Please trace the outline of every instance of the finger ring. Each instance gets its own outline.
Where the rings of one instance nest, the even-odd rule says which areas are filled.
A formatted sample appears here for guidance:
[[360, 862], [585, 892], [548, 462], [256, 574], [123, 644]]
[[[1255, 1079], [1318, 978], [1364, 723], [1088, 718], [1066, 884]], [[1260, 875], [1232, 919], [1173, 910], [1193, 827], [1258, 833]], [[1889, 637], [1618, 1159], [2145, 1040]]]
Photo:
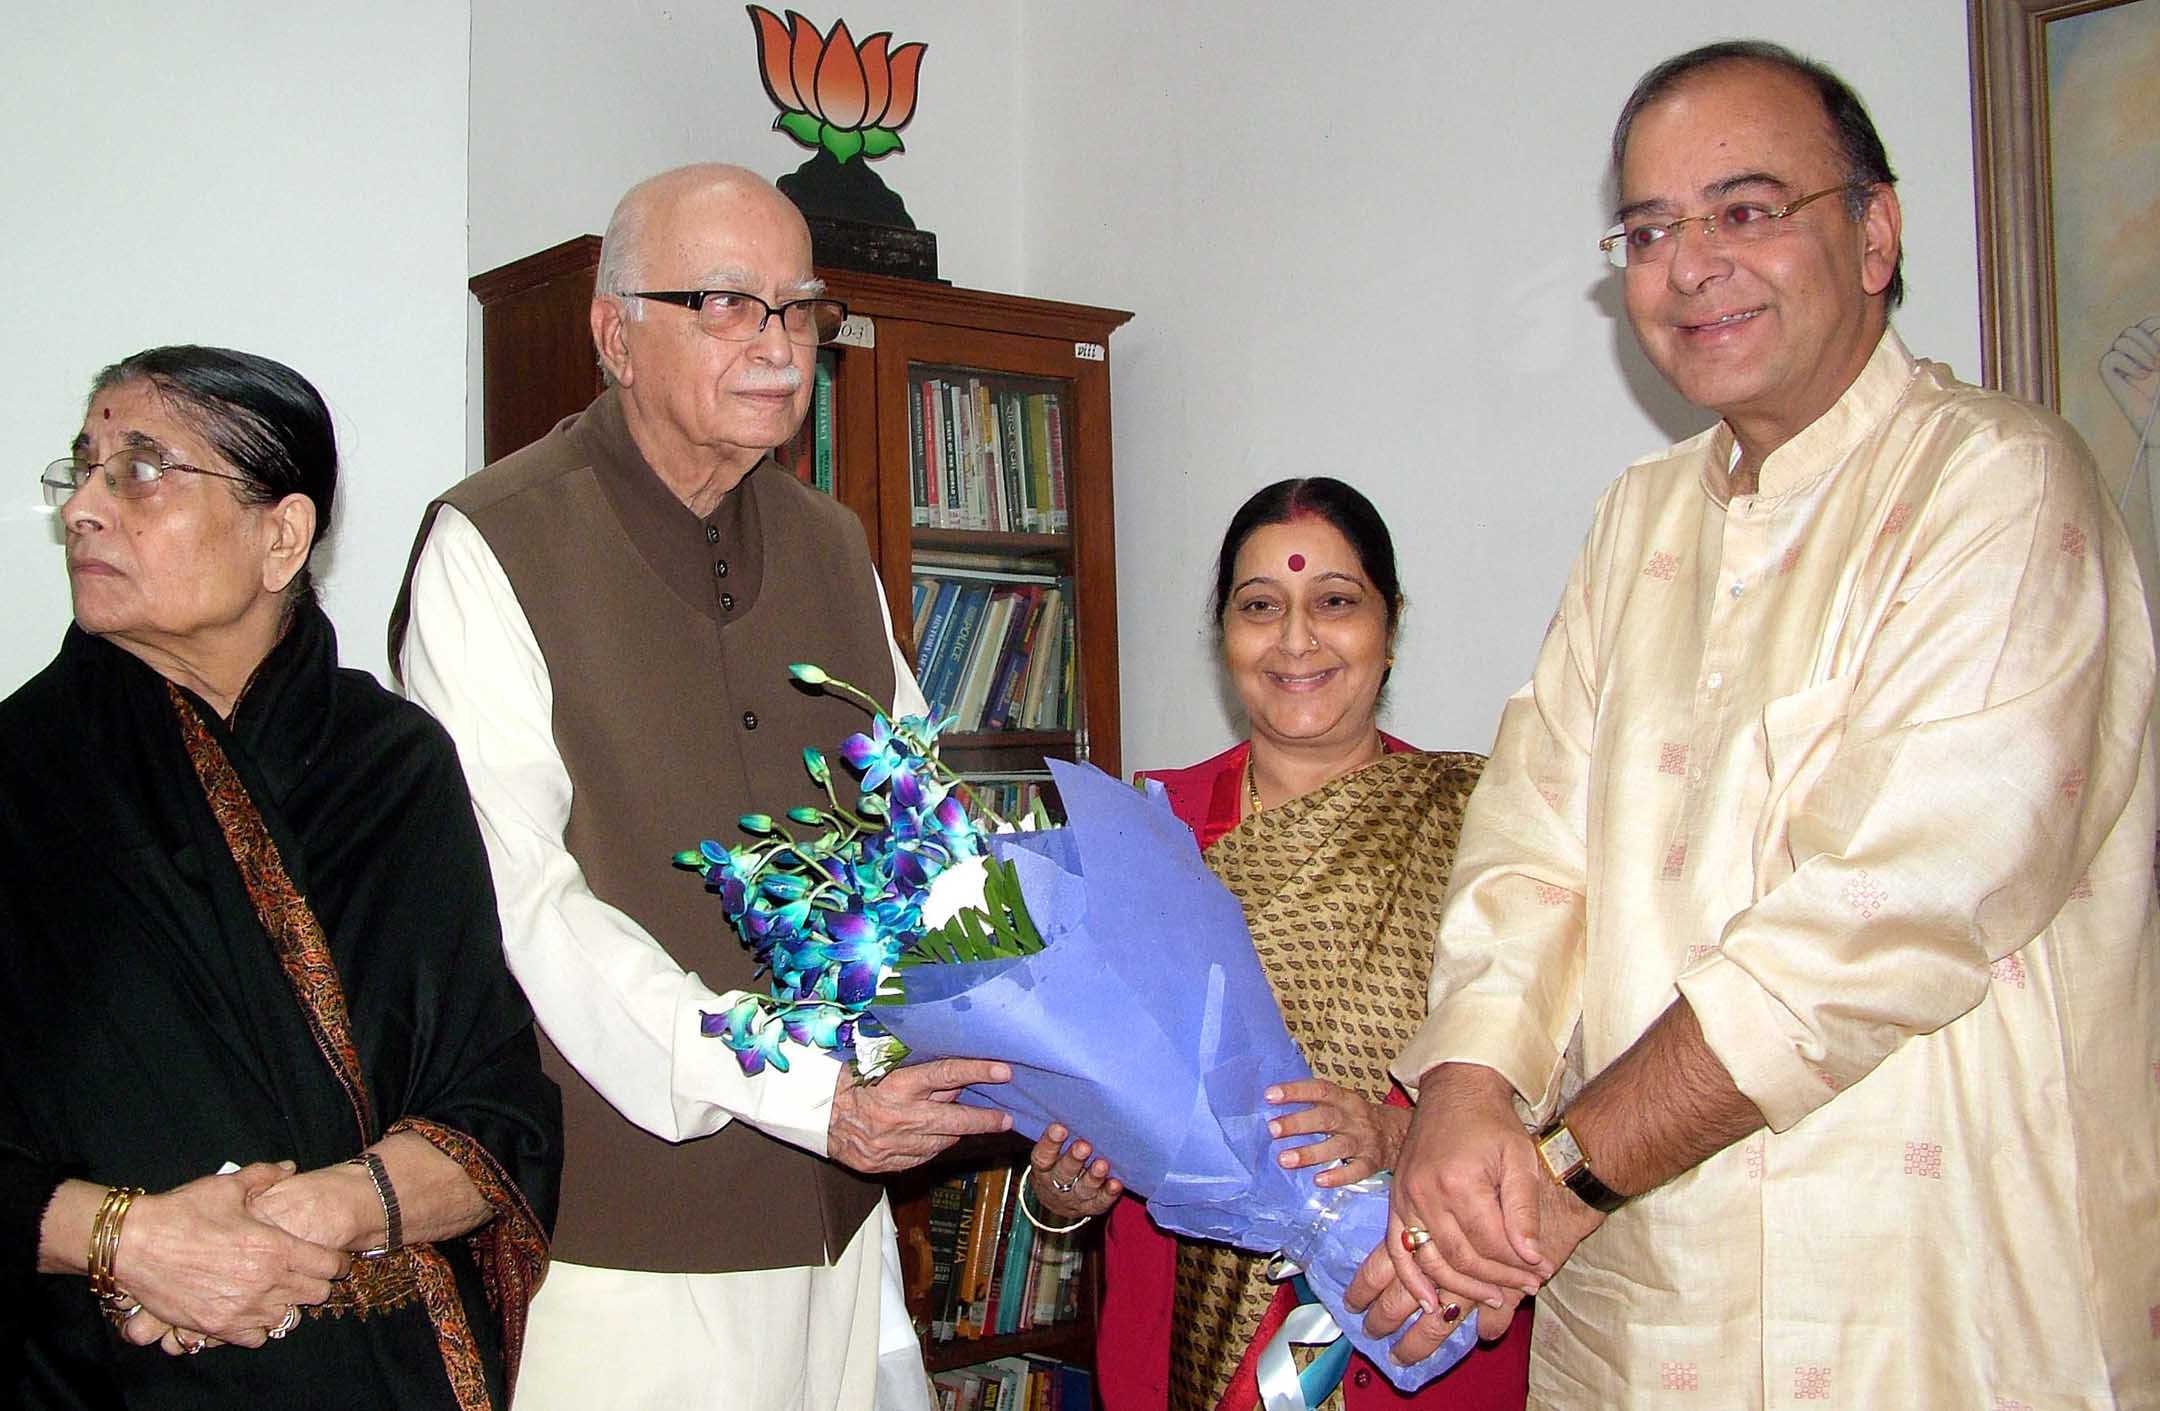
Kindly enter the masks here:
[[1423, 1227], [1411, 1225], [1402, 1229], [1400, 1239], [1403, 1249], [1412, 1253], [1430, 1243], [1432, 1239], [1430, 1232]]
[[281, 1339], [291, 1332], [299, 1321], [300, 1311], [297, 1305], [289, 1304], [286, 1314], [279, 1324], [265, 1331], [271, 1340]]
[[120, 1330], [137, 1313], [142, 1311], [144, 1305], [137, 1300], [109, 1297], [101, 1301], [104, 1314], [108, 1321], [115, 1330]]
[[1052, 1189], [1062, 1193], [1071, 1193], [1077, 1186], [1079, 1178], [1076, 1174], [1072, 1179], [1063, 1181], [1052, 1179], [1048, 1182]]
[[1442, 1306], [1439, 1310], [1439, 1315], [1443, 1321], [1451, 1323], [1456, 1322], [1463, 1317], [1463, 1309], [1460, 1303], [1450, 1301]]
[[177, 1331], [173, 1334], [176, 1343], [185, 1355], [192, 1356], [200, 1353], [206, 1347], [208, 1340], [207, 1336], [201, 1336], [191, 1342]]

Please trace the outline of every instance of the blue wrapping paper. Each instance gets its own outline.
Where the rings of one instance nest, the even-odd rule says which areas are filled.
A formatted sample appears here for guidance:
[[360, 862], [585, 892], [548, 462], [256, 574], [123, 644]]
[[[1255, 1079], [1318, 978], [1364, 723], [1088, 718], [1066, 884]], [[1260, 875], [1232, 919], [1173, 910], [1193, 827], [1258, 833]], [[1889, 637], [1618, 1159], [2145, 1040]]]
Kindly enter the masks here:
[[1388, 1212], [1384, 1180], [1334, 1190], [1316, 1186], [1313, 1171], [1285, 1171], [1274, 1158], [1265, 1088], [1313, 1075], [1281, 1017], [1236, 900], [1208, 870], [1191, 835], [1152, 782], [1144, 795], [1090, 766], [1050, 762], [1069, 824], [1053, 831], [995, 835], [990, 849], [1015, 868], [1045, 949], [1018, 959], [919, 966], [906, 972], [906, 999], [872, 1011], [920, 1060], [968, 1056], [1003, 1060], [1013, 1067], [1011, 1083], [963, 1092], [961, 1101], [1010, 1112], [1017, 1130], [1033, 1140], [1054, 1120], [1089, 1140], [1165, 1231], [1283, 1255], [1304, 1269], [1311, 1287], [1349, 1337], [1402, 1390], [1415, 1390], [1455, 1364], [1475, 1343], [1474, 1319], [1467, 1319], [1430, 1358], [1402, 1368], [1341, 1304], [1344, 1291], [1365, 1258], [1386, 1235]]

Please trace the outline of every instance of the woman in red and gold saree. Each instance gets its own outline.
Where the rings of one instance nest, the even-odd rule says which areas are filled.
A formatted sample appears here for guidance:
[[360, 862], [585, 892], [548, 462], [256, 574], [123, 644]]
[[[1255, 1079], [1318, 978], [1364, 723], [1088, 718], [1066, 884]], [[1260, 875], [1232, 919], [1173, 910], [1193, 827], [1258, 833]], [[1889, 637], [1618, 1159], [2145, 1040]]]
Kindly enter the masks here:
[[[1377, 513], [1360, 493], [1336, 480], [1283, 481], [1256, 494], [1231, 522], [1217, 566], [1216, 607], [1226, 668], [1252, 726], [1248, 741], [1190, 768], [1156, 772], [1174, 811], [1195, 833], [1211, 868], [1243, 905], [1259, 957], [1317, 1081], [1286, 1091], [1277, 1135], [1330, 1134], [1286, 1159], [1313, 1165], [1342, 1160], [1322, 1182], [1349, 1183], [1390, 1165], [1408, 1123], [1408, 1107], [1386, 1068], [1422, 1018], [1433, 944], [1462, 812], [1484, 761], [1477, 754], [1420, 752], [1378, 730], [1376, 720], [1402, 602], [1391, 542]], [[1295, 1303], [1289, 1287], [1265, 1279], [1266, 1256], [1162, 1234], [1132, 1198], [1110, 1208], [1098, 1378], [1105, 1411], [1248, 1411], [1258, 1403], [1257, 1355]], [[1517, 1411], [1524, 1405], [1529, 1318], [1415, 1395], [1401, 1394], [1360, 1355], [1325, 1406], [1356, 1410], [1402, 1404], [1448, 1411]], [[1095, 1155], [1055, 1127], [1035, 1150], [1031, 1198], [1055, 1217], [1109, 1206], [1116, 1152]]]

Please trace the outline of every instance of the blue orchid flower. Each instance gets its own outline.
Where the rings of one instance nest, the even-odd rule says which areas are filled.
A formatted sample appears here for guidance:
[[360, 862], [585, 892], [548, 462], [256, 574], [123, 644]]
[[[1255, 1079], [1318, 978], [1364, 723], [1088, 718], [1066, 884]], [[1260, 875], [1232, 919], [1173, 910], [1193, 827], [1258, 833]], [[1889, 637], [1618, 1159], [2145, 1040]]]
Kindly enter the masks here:
[[746, 997], [719, 1014], [701, 1012], [700, 1024], [703, 1035], [720, 1038], [736, 1055], [745, 1074], [754, 1076], [769, 1065], [777, 1071], [788, 1072], [790, 1064], [781, 1044], [787, 1036], [784, 1026], [766, 1013], [757, 997]]
[[877, 789], [898, 769], [904, 767], [909, 755], [904, 742], [895, 739], [886, 718], [880, 715], [873, 719], [870, 731], [849, 736], [841, 745], [840, 752], [844, 761], [861, 775], [861, 787], [865, 792]]
[[792, 1005], [783, 1012], [783, 1023], [788, 1037], [797, 1043], [831, 1050], [847, 1046], [852, 1037], [852, 1021], [845, 1011], [828, 1002]]

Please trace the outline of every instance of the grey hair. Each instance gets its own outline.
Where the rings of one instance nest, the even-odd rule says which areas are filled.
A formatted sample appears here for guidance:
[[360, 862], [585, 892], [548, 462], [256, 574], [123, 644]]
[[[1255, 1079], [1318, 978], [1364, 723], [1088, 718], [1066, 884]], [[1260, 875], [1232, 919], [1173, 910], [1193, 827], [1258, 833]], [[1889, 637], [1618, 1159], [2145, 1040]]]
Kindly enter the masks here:
[[642, 282], [638, 256], [650, 203], [645, 197], [650, 182], [642, 182], [625, 193], [613, 212], [604, 235], [595, 280], [595, 295], [612, 297], [626, 319], [636, 320], [643, 316], [642, 301], [627, 296]]

